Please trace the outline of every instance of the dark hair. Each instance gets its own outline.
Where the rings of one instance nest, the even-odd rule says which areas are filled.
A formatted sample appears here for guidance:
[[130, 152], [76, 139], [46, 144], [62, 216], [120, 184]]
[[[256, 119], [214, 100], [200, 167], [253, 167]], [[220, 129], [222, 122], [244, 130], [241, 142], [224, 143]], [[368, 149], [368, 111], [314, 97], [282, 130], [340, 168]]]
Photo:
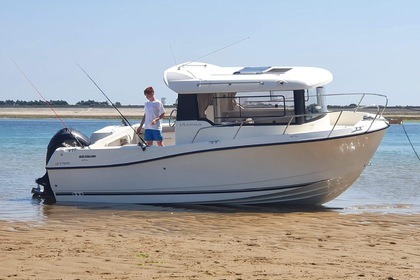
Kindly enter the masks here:
[[145, 95], [154, 93], [154, 91], [153, 87], [150, 86], [148, 87], [144, 90], [144, 93]]

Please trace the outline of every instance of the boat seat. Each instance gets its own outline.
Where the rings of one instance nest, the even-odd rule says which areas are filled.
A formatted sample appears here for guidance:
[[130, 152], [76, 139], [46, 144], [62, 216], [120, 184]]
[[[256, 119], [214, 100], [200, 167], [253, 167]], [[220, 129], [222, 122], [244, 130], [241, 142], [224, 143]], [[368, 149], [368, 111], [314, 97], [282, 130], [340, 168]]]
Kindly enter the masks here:
[[295, 113], [291, 111], [287, 111], [287, 116], [284, 111], [277, 108], [259, 108], [257, 109], [251, 108], [249, 109], [237, 110], [224, 113], [222, 119], [223, 122], [246, 122], [251, 118], [253, 123], [274, 123], [287, 124], [290, 120], [290, 119]]

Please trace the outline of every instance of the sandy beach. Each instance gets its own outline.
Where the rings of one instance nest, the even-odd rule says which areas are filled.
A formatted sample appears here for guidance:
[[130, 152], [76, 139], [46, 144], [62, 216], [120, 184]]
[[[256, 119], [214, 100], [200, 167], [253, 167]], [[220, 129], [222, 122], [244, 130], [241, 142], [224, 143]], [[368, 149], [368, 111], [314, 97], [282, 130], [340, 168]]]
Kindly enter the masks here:
[[[17, 107], [13, 108], [9, 107], [0, 107], [0, 117], [17, 118], [55, 118], [55, 113], [61, 118], [120, 118], [119, 112], [112, 107], [108, 108], [99, 108], [77, 107], [60, 107], [54, 108], [53, 107], [54, 111], [47, 107]], [[120, 112], [127, 118], [137, 118], [140, 120], [144, 113], [143, 108], [137, 107], [125, 107], [123, 108], [119, 108]], [[167, 117], [172, 110], [172, 108], [166, 108]]]
[[47, 218], [42, 222], [0, 222], [0, 261], [1, 265], [0, 279], [387, 279], [420, 279], [420, 214], [407, 215], [370, 213], [358, 214], [343, 214], [336, 211], [305, 212], [247, 211], [142, 211], [107, 209], [86, 209], [52, 205], [44, 209]]

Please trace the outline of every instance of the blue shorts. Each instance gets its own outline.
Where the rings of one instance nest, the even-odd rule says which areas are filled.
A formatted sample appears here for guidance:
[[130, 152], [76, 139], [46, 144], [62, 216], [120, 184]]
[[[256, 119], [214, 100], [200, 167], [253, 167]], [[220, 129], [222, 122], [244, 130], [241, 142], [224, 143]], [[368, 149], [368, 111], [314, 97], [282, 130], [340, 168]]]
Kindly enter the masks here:
[[144, 134], [145, 141], [163, 141], [163, 135], [161, 130], [149, 129], [145, 129]]

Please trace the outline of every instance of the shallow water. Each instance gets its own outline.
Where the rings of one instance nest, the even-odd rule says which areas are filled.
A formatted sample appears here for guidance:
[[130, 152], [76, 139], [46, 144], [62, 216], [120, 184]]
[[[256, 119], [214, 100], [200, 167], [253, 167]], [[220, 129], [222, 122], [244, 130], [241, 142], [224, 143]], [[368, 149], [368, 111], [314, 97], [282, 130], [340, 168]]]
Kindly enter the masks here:
[[[128, 211], [158, 212], [171, 213], [175, 211], [192, 211], [224, 213], [239, 212], [327, 211], [338, 211], [342, 213], [374, 212], [393, 213], [420, 213], [420, 163], [413, 151], [407, 139], [402, 126], [396, 125], [391, 126], [377, 152], [371, 162], [357, 182], [347, 191], [339, 197], [320, 208], [310, 209], [297, 209], [257, 207], [188, 207], [184, 206], [168, 207], [160, 207], [133, 205], [45, 205], [42, 200], [32, 199], [30, 191], [36, 185], [34, 180], [42, 176], [45, 172], [44, 168], [46, 148], [49, 141], [56, 131], [62, 128], [62, 124], [55, 119], [7, 119], [0, 119], [0, 184], [2, 188], [0, 195], [0, 220], [16, 221], [42, 221], [48, 218], [50, 214], [59, 212], [71, 216], [83, 212], [108, 210], [107, 213], [116, 213]], [[120, 124], [119, 120], [64, 119], [67, 126], [76, 128], [88, 136], [94, 131], [107, 125]], [[416, 150], [420, 153], [420, 123], [413, 122], [404, 124], [408, 134]]]

